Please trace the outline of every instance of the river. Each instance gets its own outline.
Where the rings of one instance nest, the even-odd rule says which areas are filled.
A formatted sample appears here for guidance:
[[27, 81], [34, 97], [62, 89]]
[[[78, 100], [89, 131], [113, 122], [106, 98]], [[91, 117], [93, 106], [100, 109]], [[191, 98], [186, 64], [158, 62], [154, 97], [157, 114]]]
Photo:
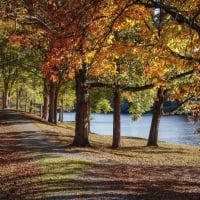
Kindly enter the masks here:
[[[183, 144], [196, 145], [200, 146], [200, 134], [194, 134], [195, 129], [200, 126], [200, 124], [198, 123], [189, 122], [185, 116], [172, 115], [174, 116], [162, 116], [161, 120], [160, 125], [158, 140], [172, 143]], [[130, 115], [126, 114], [121, 114], [121, 135], [126, 136], [144, 138], [148, 138], [152, 115], [144, 115], [140, 120], [136, 121], [131, 121]], [[112, 121], [112, 114], [96, 114], [92, 113], [91, 116], [91, 132], [93, 132], [102, 135], [112, 135], [112, 128], [113, 130]], [[75, 113], [64, 113], [64, 121], [75, 121]]]

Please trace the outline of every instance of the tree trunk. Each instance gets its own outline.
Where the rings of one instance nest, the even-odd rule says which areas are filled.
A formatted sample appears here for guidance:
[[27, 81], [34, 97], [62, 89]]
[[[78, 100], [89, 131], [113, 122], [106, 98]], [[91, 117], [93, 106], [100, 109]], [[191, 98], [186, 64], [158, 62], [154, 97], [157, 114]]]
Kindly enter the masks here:
[[30, 100], [29, 113], [32, 113], [33, 109], [33, 100], [32, 99]]
[[89, 95], [88, 97], [88, 132], [91, 133], [91, 128], [90, 130], [91, 124], [91, 99]]
[[157, 93], [157, 97], [154, 103], [153, 113], [151, 125], [148, 141], [147, 146], [157, 146], [158, 137], [158, 133], [159, 129], [160, 121], [163, 111], [163, 106], [165, 93], [165, 89], [161, 87], [161, 88], [158, 89]]
[[89, 101], [88, 99], [89, 95], [87, 86], [85, 82], [86, 80], [86, 74], [85, 70], [79, 70], [78, 72], [77, 70], [75, 75], [76, 81], [76, 96], [77, 100], [76, 113], [75, 132], [75, 136], [74, 138], [73, 145], [77, 146], [82, 147], [90, 146], [89, 139], [88, 140], [89, 134]]
[[119, 147], [120, 147], [120, 119], [121, 110], [120, 103], [120, 91], [118, 90], [117, 89], [114, 93], [114, 103], [113, 101], [114, 106], [113, 121], [113, 137], [112, 148], [115, 149]]
[[20, 94], [19, 89], [17, 86], [16, 95], [16, 110], [19, 110], [20, 105], [19, 107], [20, 103], [20, 96], [19, 92]]
[[62, 97], [61, 102], [61, 108], [59, 110], [59, 117], [58, 121], [63, 122], [64, 118], [64, 101]]
[[56, 104], [55, 106], [56, 100], [55, 102], [56, 94], [56, 82], [52, 82], [51, 80], [50, 85], [50, 91], [49, 106], [49, 111], [48, 122], [55, 123], [56, 125], [56, 121], [57, 121], [55, 117], [56, 113], [55, 112], [55, 108]]
[[54, 114], [55, 124], [57, 124], [57, 112], [58, 98], [59, 91], [60, 85], [60, 83], [56, 83], [55, 88], [56, 86], [55, 90], [54, 105]]
[[23, 91], [21, 87], [19, 89], [17, 86], [16, 95], [16, 110], [20, 110], [21, 108], [21, 99], [22, 93]]
[[4, 87], [3, 98], [3, 107], [2, 105], [3, 109], [5, 109], [9, 108], [9, 93], [8, 84], [4, 83]]
[[45, 78], [44, 80], [44, 84], [43, 95], [43, 105], [42, 114], [42, 118], [46, 120], [47, 118], [48, 110], [49, 96], [49, 87], [48, 82]]
[[5, 90], [3, 93], [3, 103], [2, 107], [3, 109], [7, 109], [8, 107], [8, 94]]
[[26, 92], [25, 99], [24, 111], [27, 112], [27, 107], [28, 99], [27, 94]]

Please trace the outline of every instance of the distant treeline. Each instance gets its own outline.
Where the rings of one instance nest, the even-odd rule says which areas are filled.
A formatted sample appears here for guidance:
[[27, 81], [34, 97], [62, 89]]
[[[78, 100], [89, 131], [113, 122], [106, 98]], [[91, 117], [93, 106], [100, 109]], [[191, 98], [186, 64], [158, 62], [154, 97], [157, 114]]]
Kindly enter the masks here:
[[[173, 110], [176, 110], [177, 106], [178, 108], [179, 102], [177, 101], [165, 101], [164, 106], [163, 104], [163, 109], [164, 113], [169, 113]], [[121, 113], [123, 114], [127, 114], [129, 113], [129, 109], [131, 105], [128, 101], [124, 100], [124, 101], [121, 106]], [[146, 113], [150, 113], [153, 111], [151, 110], [150, 110]]]

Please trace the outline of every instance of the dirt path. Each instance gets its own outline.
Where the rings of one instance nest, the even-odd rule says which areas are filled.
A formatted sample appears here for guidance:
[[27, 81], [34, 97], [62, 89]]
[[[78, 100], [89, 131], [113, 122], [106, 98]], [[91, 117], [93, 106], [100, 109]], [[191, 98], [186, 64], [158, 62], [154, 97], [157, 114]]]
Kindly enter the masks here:
[[78, 152], [80, 151], [74, 152], [73, 150], [73, 156], [72, 153], [72, 149], [68, 148], [63, 148], [57, 145], [49, 139], [49, 138], [45, 132], [41, 130], [37, 125], [36, 127], [36, 121], [33, 119], [29, 118], [21, 113], [16, 112], [8, 110], [5, 110], [0, 112], [0, 119], [2, 123], [6, 123], [13, 131], [21, 137], [21, 142], [24, 148], [26, 149], [27, 153], [33, 154], [37, 154], [39, 158], [40, 157], [44, 157], [44, 154], [48, 154], [50, 156], [56, 155], [57, 156], [62, 156], [70, 158], [78, 158], [82, 159], [84, 157], [85, 160], [99, 162], [106, 161], [100, 157], [96, 157], [88, 155], [84, 155], [83, 156], [84, 152]]

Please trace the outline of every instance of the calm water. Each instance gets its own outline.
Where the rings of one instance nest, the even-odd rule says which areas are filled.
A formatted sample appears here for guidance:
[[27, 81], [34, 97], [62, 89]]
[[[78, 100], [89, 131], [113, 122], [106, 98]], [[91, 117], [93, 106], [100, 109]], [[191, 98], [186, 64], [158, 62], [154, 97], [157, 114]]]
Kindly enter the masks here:
[[[200, 125], [199, 123], [194, 123], [188, 122], [185, 116], [163, 116], [161, 119], [159, 134], [158, 140], [163, 141], [167, 142], [183, 144], [198, 145], [200, 146], [200, 134], [194, 134], [194, 132]], [[121, 136], [128, 136], [144, 138], [148, 138], [152, 115], [144, 115], [141, 120], [136, 121], [132, 121], [129, 115], [121, 115]], [[112, 135], [112, 114], [92, 114], [91, 127], [91, 131], [98, 134], [105, 135]], [[64, 113], [64, 121], [75, 121], [75, 113]]]

